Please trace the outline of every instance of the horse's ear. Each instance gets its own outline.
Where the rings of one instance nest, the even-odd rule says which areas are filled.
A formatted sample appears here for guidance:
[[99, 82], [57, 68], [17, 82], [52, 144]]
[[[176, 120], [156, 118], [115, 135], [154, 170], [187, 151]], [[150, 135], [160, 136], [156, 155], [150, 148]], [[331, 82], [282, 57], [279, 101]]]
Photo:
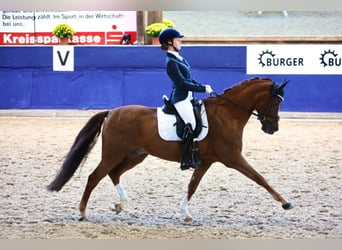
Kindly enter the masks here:
[[287, 80], [282, 81], [284, 82], [278, 87], [279, 91], [280, 89], [284, 89], [284, 87], [291, 81]]
[[284, 80], [283, 83], [279, 84], [273, 84], [273, 89], [272, 87], [271, 95], [276, 97], [276, 96], [282, 99], [283, 99], [284, 95], [284, 90], [285, 86], [289, 83], [289, 80]]

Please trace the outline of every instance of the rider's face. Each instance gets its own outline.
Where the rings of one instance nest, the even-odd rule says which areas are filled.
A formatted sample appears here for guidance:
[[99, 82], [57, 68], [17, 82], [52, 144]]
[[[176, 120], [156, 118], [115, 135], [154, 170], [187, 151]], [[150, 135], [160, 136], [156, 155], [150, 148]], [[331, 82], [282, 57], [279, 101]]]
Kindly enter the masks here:
[[182, 39], [180, 38], [174, 38], [173, 41], [173, 46], [179, 51], [181, 49]]

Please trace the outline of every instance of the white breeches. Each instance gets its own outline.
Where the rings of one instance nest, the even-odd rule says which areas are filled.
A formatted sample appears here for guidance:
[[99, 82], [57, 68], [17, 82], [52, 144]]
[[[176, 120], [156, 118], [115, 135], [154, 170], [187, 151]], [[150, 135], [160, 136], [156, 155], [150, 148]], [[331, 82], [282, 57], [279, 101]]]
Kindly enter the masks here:
[[174, 105], [177, 111], [182, 118], [184, 120], [185, 124], [190, 123], [192, 127], [193, 131], [194, 130], [196, 126], [196, 122], [191, 101], [192, 97], [192, 92], [189, 91], [188, 97], [186, 99], [176, 103]]

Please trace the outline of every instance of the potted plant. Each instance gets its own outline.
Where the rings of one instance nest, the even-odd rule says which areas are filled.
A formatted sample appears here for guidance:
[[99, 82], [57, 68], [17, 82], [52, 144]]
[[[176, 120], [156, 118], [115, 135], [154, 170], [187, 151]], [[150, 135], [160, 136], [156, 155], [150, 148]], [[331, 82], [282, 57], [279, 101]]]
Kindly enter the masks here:
[[158, 37], [161, 31], [166, 28], [172, 28], [174, 27], [174, 23], [171, 21], [167, 19], [163, 19], [162, 22], [154, 23], [151, 24], [147, 26], [146, 25], [145, 32], [148, 36], [152, 37], [152, 44], [159, 44]]
[[67, 24], [58, 24], [54, 29], [52, 33], [53, 33], [53, 35], [60, 39], [60, 44], [64, 45], [68, 44], [68, 40], [75, 34], [75, 32], [71, 26]]

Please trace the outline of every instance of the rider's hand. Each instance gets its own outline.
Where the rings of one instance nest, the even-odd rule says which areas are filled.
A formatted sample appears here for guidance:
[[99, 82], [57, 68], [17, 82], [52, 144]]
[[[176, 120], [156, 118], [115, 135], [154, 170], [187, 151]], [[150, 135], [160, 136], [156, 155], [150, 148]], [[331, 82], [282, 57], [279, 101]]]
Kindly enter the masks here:
[[205, 90], [206, 88], [205, 92], [210, 94], [211, 92], [212, 94], [213, 90], [211, 86], [209, 85], [205, 85]]

